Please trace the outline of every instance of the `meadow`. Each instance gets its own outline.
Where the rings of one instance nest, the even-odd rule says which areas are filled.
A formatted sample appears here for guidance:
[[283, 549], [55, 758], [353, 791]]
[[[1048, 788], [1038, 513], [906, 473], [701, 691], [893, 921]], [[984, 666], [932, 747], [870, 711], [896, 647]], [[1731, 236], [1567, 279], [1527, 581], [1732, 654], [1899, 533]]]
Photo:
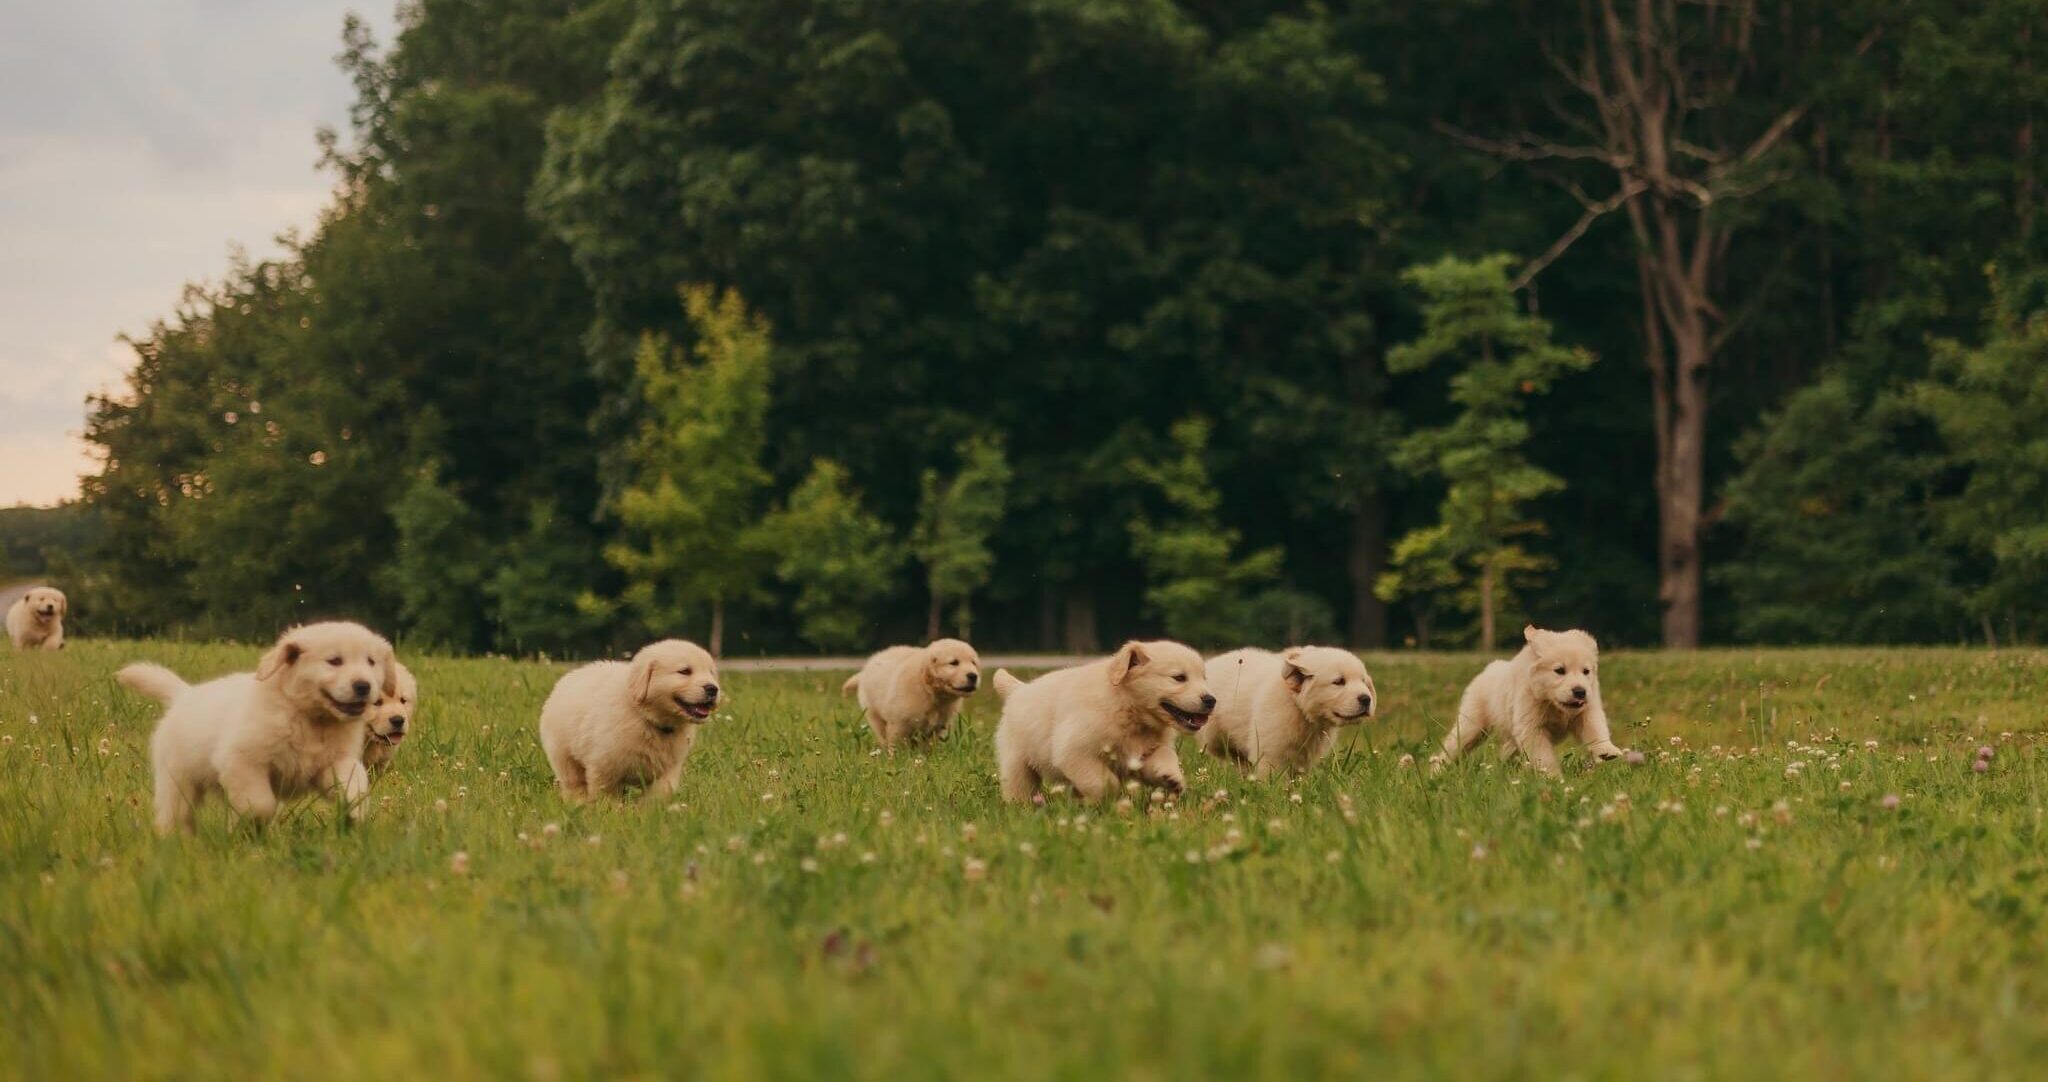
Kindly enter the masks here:
[[159, 841], [149, 831], [147, 741], [157, 710], [112, 683], [118, 663], [145, 656], [198, 676], [252, 665], [253, 647], [82, 641], [60, 656], [0, 654], [0, 1074], [18, 1078], [1091, 1078], [1897, 1078], [2029, 1076], [2048, 1055], [2042, 736], [2048, 653], [2021, 650], [1757, 651], [1610, 655], [1603, 681], [1618, 740], [1647, 761], [1593, 768], [1573, 754], [1555, 784], [1481, 754], [1435, 777], [1423, 765], [1476, 657], [1370, 655], [1384, 711], [1310, 777], [1261, 787], [1185, 749], [1192, 789], [1180, 803], [1005, 808], [992, 778], [993, 697], [978, 696], [951, 740], [917, 753], [879, 756], [833, 673], [734, 674], [674, 800], [569, 808], [556, 796], [533, 727], [558, 666], [502, 660], [410, 659], [424, 684], [417, 729], [355, 828], [320, 801], [301, 805], [261, 834], [234, 826], [215, 802], [192, 838]]

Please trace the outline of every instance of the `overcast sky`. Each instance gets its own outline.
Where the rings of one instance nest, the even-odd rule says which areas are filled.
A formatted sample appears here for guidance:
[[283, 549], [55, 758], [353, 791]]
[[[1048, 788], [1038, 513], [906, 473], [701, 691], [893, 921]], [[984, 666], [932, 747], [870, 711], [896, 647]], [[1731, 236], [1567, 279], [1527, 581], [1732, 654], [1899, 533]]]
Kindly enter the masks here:
[[118, 385], [130, 357], [116, 339], [172, 312], [185, 282], [219, 279], [236, 245], [258, 258], [276, 253], [281, 231], [310, 228], [331, 184], [317, 168], [316, 128], [344, 125], [351, 87], [334, 63], [345, 13], [363, 14], [388, 43], [391, 0], [9, 0], [0, 6], [0, 506], [50, 503], [76, 494], [78, 475], [93, 469], [80, 438], [87, 393]]

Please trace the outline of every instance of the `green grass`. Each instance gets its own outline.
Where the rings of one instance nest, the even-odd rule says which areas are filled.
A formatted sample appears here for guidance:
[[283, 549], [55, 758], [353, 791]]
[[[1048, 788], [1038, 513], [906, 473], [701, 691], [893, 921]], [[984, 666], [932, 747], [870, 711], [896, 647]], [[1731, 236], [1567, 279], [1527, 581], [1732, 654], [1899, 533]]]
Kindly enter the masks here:
[[[1752, 652], [1611, 656], [1604, 683], [1620, 742], [1649, 752], [1648, 766], [1589, 769], [1573, 755], [1555, 785], [1478, 756], [1436, 779], [1400, 760], [1426, 754], [1475, 658], [1372, 658], [1385, 716], [1302, 783], [1259, 787], [1191, 753], [1191, 799], [1177, 811], [1002, 807], [992, 776], [993, 700], [980, 697], [954, 739], [921, 755], [877, 757], [832, 674], [727, 677], [733, 700], [705, 732], [676, 801], [569, 809], [557, 798], [532, 728], [557, 668], [495, 660], [416, 661], [426, 697], [417, 735], [375, 790], [368, 822], [348, 830], [326, 804], [302, 805], [262, 835], [233, 828], [216, 802], [195, 838], [159, 842], [149, 831], [146, 742], [156, 711], [112, 684], [118, 663], [145, 655], [197, 676], [253, 664], [250, 648], [80, 642], [61, 656], [0, 654], [0, 1075], [23, 1078], [855, 1078], [1558, 1077], [2020, 1077], [2048, 1057], [2042, 735], [2048, 654], [2018, 651]], [[1969, 768], [1978, 743], [1999, 749], [1987, 775]]]

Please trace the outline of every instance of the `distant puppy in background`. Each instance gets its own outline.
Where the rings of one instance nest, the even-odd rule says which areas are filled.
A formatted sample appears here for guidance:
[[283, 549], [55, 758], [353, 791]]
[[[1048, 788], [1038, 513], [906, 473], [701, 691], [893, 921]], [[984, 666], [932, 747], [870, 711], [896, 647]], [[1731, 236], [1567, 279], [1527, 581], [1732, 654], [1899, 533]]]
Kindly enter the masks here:
[[1219, 700], [1210, 722], [1196, 736], [1197, 743], [1208, 753], [1242, 763], [1261, 781], [1278, 771], [1305, 772], [1333, 749], [1341, 728], [1358, 724], [1375, 712], [1375, 685], [1359, 657], [1341, 649], [1309, 646], [1292, 648], [1279, 654], [1257, 649], [1243, 649], [1211, 658], [1206, 666], [1209, 687]]
[[64, 648], [63, 618], [68, 610], [68, 600], [62, 592], [46, 586], [39, 586], [31, 589], [9, 607], [5, 618], [7, 633], [15, 649], [23, 651], [38, 650], [56, 651]]
[[356, 819], [369, 781], [361, 760], [367, 719], [379, 692], [388, 697], [397, 694], [397, 666], [391, 645], [382, 637], [355, 623], [325, 622], [291, 629], [262, 657], [255, 672], [229, 675], [194, 687], [161, 665], [133, 663], [116, 674], [123, 686], [168, 704], [150, 744], [156, 785], [155, 820], [159, 834], [192, 827], [195, 812], [209, 793], [219, 789], [239, 816], [261, 823], [274, 817], [282, 800], [310, 792], [339, 788]]
[[662, 797], [673, 793], [700, 725], [710, 717], [720, 697], [716, 662], [704, 649], [685, 640], [663, 640], [642, 648], [629, 662], [603, 661], [577, 668], [561, 678], [544, 704], [540, 722], [540, 739], [566, 799], [579, 803], [598, 795], [617, 795], [634, 786], [646, 786], [651, 796]]
[[1005, 707], [995, 737], [1003, 797], [1016, 803], [1035, 800], [1045, 779], [1064, 779], [1084, 801], [1098, 801], [1122, 780], [1136, 780], [1177, 794], [1186, 787], [1174, 743], [1176, 731], [1199, 732], [1217, 703], [1208, 690], [1201, 655], [1185, 645], [1168, 641], [1131, 641], [1107, 659], [1044, 675], [1026, 684], [1004, 670], [998, 670], [992, 682]]
[[397, 689], [395, 694], [380, 696], [374, 705], [367, 726], [367, 733], [362, 758], [365, 768], [379, 774], [389, 763], [401, 742], [406, 738], [415, 715], [418, 689], [414, 675], [401, 663], [395, 663]]
[[894, 646], [870, 656], [860, 671], [843, 683], [842, 694], [855, 694], [873, 733], [884, 748], [894, 748], [899, 742], [944, 737], [965, 699], [977, 689], [980, 677], [978, 653], [966, 642], [951, 638], [937, 640], [924, 647]]
[[1561, 771], [1555, 744], [1566, 736], [1577, 737], [1591, 754], [1604, 761], [1622, 757], [1623, 751], [1612, 743], [1598, 682], [1598, 648], [1593, 636], [1581, 630], [1553, 631], [1525, 626], [1525, 646], [1513, 659], [1492, 661], [1468, 686], [1461, 701], [1456, 722], [1444, 740], [1438, 765], [1459, 758], [1491, 733], [1503, 742], [1503, 759], [1520, 752], [1544, 775], [1557, 777]]

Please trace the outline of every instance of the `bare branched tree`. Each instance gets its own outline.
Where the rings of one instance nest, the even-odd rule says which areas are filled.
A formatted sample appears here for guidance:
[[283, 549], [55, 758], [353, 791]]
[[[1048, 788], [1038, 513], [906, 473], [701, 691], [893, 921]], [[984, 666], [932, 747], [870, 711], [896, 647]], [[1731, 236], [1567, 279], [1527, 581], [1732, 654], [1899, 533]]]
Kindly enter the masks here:
[[[1529, 163], [1579, 202], [1583, 213], [1552, 245], [1519, 271], [1514, 285], [1524, 288], [1603, 218], [1624, 214], [1635, 239], [1634, 256], [1642, 303], [1643, 356], [1651, 377], [1663, 635], [1666, 647], [1695, 648], [1700, 640], [1704, 482], [1709, 375], [1716, 357], [1761, 295], [1752, 291], [1748, 307], [1731, 316], [1720, 295], [1730, 291], [1723, 273], [1739, 226], [1726, 205], [1766, 190], [1790, 175], [1774, 154], [1808, 115], [1810, 96], [1759, 115], [1743, 83], [1761, 81], [1764, 24], [1757, 0], [1585, 0], [1557, 32], [1538, 31], [1539, 45], [1566, 90], [1550, 107], [1570, 138], [1558, 139], [1531, 131], [1489, 137], [1441, 123], [1438, 128], [1462, 143], [1506, 161]], [[1874, 28], [1853, 46], [1860, 58], [1882, 35]], [[1612, 188], [1599, 196], [1587, 192], [1583, 177]]]

